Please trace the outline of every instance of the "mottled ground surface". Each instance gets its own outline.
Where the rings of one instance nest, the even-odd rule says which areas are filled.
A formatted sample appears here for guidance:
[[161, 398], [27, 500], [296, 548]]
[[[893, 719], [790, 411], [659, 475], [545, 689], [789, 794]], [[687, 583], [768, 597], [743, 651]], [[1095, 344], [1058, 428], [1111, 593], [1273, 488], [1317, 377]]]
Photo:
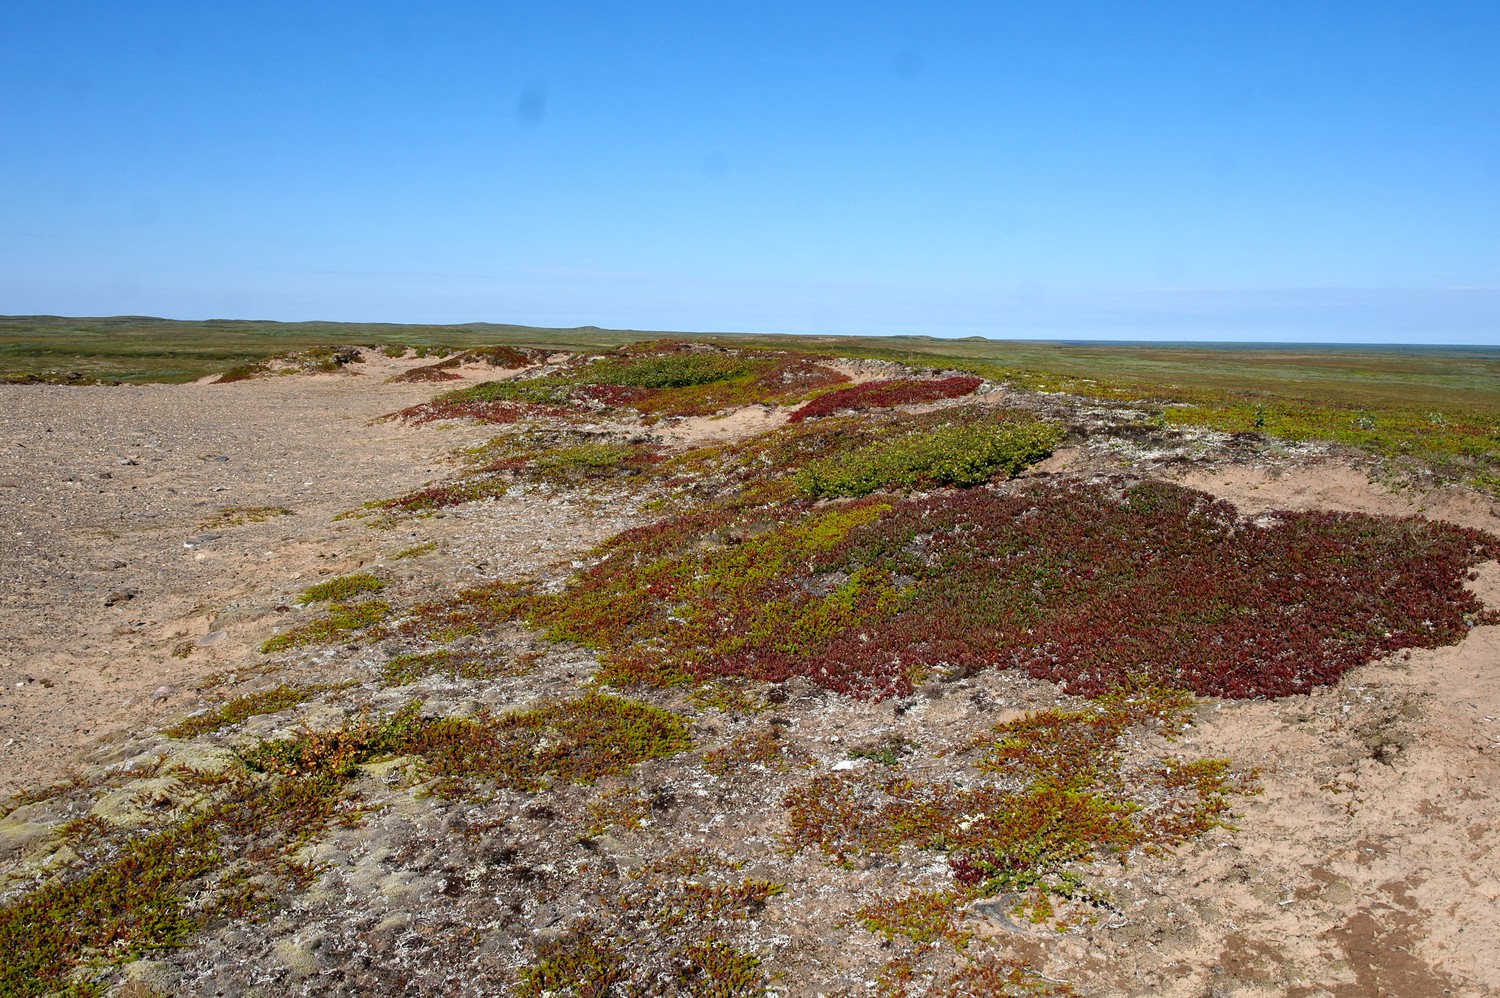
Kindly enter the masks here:
[[[294, 597], [323, 578], [374, 570], [403, 605], [480, 582], [529, 576], [563, 579], [599, 541], [656, 516], [636, 494], [534, 487], [425, 518], [338, 519], [337, 514], [453, 474], [448, 454], [495, 431], [456, 422], [419, 426], [374, 418], [431, 397], [434, 387], [383, 381], [418, 361], [380, 359], [328, 375], [273, 377], [232, 384], [129, 387], [0, 386], [0, 792], [34, 788], [79, 772], [88, 780], [167, 753], [196, 765], [265, 738], [343, 723], [361, 709], [393, 710], [417, 696], [431, 715], [468, 717], [553, 703], [577, 693], [596, 665], [590, 652], [511, 629], [474, 637], [474, 646], [529, 657], [531, 672], [472, 681], [436, 676], [396, 690], [371, 681], [401, 643], [337, 645], [267, 659], [259, 644], [312, 615]], [[629, 934], [632, 891], [761, 878], [787, 887], [726, 924], [738, 949], [756, 954], [775, 994], [877, 994], [876, 975], [903, 947], [857, 925], [856, 911], [893, 892], [945, 882], [930, 858], [837, 866], [812, 850], [788, 853], [783, 796], [815, 774], [875, 765], [849, 751], [901, 741], [923, 747], [929, 759], [1027, 711], [1077, 703], [1051, 684], [991, 670], [893, 701], [859, 703], [797, 681], [764, 692], [760, 712], [713, 710], [679, 690], [642, 696], [689, 719], [696, 747], [589, 786], [432, 797], [402, 759], [365, 767], [358, 789], [372, 809], [307, 848], [317, 875], [256, 920], [216, 920], [185, 945], [135, 962], [108, 981], [132, 994], [505, 994], [542, 948], [586, 920]], [[1030, 994], [1065, 981], [1083, 995], [1479, 996], [1500, 988], [1500, 626], [1479, 626], [1457, 645], [1401, 653], [1352, 671], [1334, 686], [1281, 700], [1203, 701], [1173, 751], [1258, 771], [1261, 793], [1234, 800], [1234, 823], [1167, 853], [1095, 860], [1081, 868], [1113, 901], [1060, 931], [979, 904], [968, 922], [976, 948], [1034, 967]], [[1425, 516], [1492, 531], [1500, 527], [1493, 503], [1469, 492], [1388, 491], [1351, 455], [1181, 432], [1135, 432], [1075, 439], [1027, 475], [1126, 473], [1172, 479], [1233, 501], [1246, 516], [1278, 508]], [[0, 892], [34, 879], [57, 822], [90, 810], [129, 823], [129, 781], [23, 806], [0, 821]], [[192, 742], [163, 738], [160, 728], [201, 708], [289, 681], [356, 684]], [[751, 406], [728, 418], [678, 420], [650, 430], [672, 447], [757, 434], [784, 421], [786, 411]], [[714, 772], [704, 755], [773, 726], [792, 764], [749, 764]], [[678, 874], [652, 863], [704, 849], [740, 867]], [[1486, 562], [1470, 585], [1488, 606], [1500, 606], [1500, 566]], [[1128, 752], [1163, 751], [1159, 735], [1133, 733]], [[754, 991], [695, 991], [679, 979], [657, 993], [748, 994]], [[859, 380], [882, 374], [878, 364], [843, 368]], [[1051, 412], [1066, 401], [1046, 397], [1026, 403]]]

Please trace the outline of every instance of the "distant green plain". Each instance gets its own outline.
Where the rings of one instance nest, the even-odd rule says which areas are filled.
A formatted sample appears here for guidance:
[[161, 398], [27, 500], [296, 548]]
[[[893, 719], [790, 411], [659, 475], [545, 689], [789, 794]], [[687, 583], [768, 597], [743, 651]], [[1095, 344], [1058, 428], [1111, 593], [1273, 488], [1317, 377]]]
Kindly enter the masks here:
[[643, 340], [685, 337], [728, 345], [778, 347], [966, 370], [1032, 390], [1068, 392], [1115, 401], [1136, 401], [1160, 423], [1200, 425], [1232, 432], [1256, 431], [1291, 440], [1323, 439], [1343, 443], [1398, 461], [1420, 461], [1443, 474], [1492, 491], [1500, 490], [1500, 347], [1419, 347], [1066, 343], [925, 337], [783, 336], [536, 327], [501, 324], [423, 325], [235, 320], [184, 321], [134, 316], [91, 318], [0, 316], [0, 379], [24, 374], [69, 375], [134, 383], [189, 381], [242, 364], [312, 347], [357, 344], [464, 348], [496, 344], [570, 350], [601, 350]]

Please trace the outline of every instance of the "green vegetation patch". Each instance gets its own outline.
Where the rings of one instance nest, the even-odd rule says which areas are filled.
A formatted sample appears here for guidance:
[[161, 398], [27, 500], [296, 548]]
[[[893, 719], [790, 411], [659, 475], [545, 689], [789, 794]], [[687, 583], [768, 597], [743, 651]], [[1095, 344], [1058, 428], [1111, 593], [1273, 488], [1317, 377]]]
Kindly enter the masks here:
[[283, 685], [234, 699], [211, 711], [189, 717], [162, 731], [171, 738], [191, 738], [243, 722], [251, 717], [277, 712], [298, 706], [324, 693], [342, 688], [335, 684], [315, 684], [304, 686]]
[[325, 644], [343, 639], [381, 622], [391, 614], [393, 609], [389, 603], [379, 600], [368, 600], [355, 603], [333, 603], [323, 616], [267, 640], [261, 647], [261, 653], [267, 654], [311, 644]]
[[1009, 477], [1048, 456], [1065, 434], [1061, 425], [1040, 422], [1012, 423], [986, 421], [978, 424], [950, 424], [881, 441], [815, 461], [798, 473], [797, 484], [805, 495], [820, 498], [867, 495], [878, 490], [898, 488], [972, 487], [998, 477]]
[[307, 886], [314, 872], [290, 857], [332, 824], [350, 817], [339, 778], [328, 775], [310, 778], [256, 776], [238, 768], [217, 776], [178, 770], [180, 806], [139, 830], [124, 830], [92, 818], [67, 825], [63, 838], [79, 859], [0, 906], [0, 995], [15, 998], [53, 994], [104, 994], [103, 973], [111, 966], [187, 942], [194, 933], [218, 919], [250, 917], [289, 890]]
[[430, 774], [452, 781], [480, 780], [495, 786], [524, 791], [538, 791], [555, 782], [592, 783], [603, 777], [618, 774], [647, 759], [686, 751], [693, 746], [686, 722], [681, 716], [643, 703], [591, 691], [583, 696], [518, 712], [423, 720], [413, 708], [380, 722], [365, 720], [334, 732], [310, 732], [296, 738], [265, 743], [245, 755], [248, 764], [265, 771], [301, 775], [327, 771], [344, 775], [368, 759], [382, 755], [414, 755], [422, 757]]
[[357, 573], [334, 578], [310, 587], [297, 598], [296, 603], [303, 605], [319, 602], [333, 601], [343, 603], [358, 595], [383, 591], [386, 584], [372, 573]]

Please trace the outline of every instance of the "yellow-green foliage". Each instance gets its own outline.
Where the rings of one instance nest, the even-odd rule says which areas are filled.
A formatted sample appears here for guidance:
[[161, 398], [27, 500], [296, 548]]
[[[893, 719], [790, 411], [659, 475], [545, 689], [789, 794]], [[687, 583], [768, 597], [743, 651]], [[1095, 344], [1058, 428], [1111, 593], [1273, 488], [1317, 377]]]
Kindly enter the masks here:
[[210, 516], [203, 519], [197, 525], [199, 530], [209, 530], [239, 526], [249, 523], [256, 523], [280, 516], [291, 515], [292, 511], [283, 507], [261, 506], [238, 506], [236, 507], [223, 507]]
[[296, 738], [266, 743], [246, 754], [246, 762], [261, 770], [303, 775], [327, 771], [345, 776], [362, 762], [380, 755], [418, 755], [431, 774], [453, 780], [481, 780], [497, 786], [529, 791], [539, 790], [553, 782], [592, 783], [603, 777], [618, 774], [647, 759], [687, 751], [693, 744], [685, 721], [677, 714], [630, 700], [591, 691], [580, 697], [517, 712], [424, 720], [411, 708], [381, 722], [363, 718], [341, 730], [306, 733]]
[[[732, 546], [671, 554], [631, 570], [632, 553], [625, 550], [557, 596], [537, 595], [514, 604], [527, 621], [554, 636], [606, 650], [606, 676], [668, 684], [687, 681], [692, 670], [701, 676], [713, 663], [748, 647], [765, 647], [790, 655], [847, 631], [868, 617], [894, 612], [904, 598], [889, 574], [857, 572], [822, 596], [779, 584], [797, 566], [838, 544], [856, 527], [875, 521], [888, 506], [867, 502], [822, 512], [776, 530], [759, 534]], [[726, 627], [726, 607], [736, 610], [735, 627]], [[629, 585], [621, 585], [617, 569], [629, 570]], [[632, 648], [630, 641], [650, 637], [651, 641]]]
[[1447, 474], [1481, 485], [1500, 472], [1500, 415], [1471, 412], [1446, 412], [1428, 407], [1364, 406], [1348, 403], [1317, 402], [1294, 398], [1241, 395], [1197, 397], [1189, 405], [1165, 409], [1166, 420], [1176, 424], [1202, 425], [1228, 432], [1257, 431], [1292, 441], [1328, 440], [1363, 449], [1388, 458], [1415, 458]]
[[299, 596], [296, 602], [302, 605], [327, 601], [346, 602], [356, 596], [366, 593], [378, 592], [384, 589], [385, 583], [372, 573], [357, 573], [331, 579], [310, 587]]
[[189, 717], [162, 731], [168, 736], [175, 738], [189, 738], [215, 731], [227, 726], [240, 723], [253, 716], [276, 712], [297, 706], [323, 693], [340, 687], [329, 684], [315, 684], [307, 686], [293, 686], [283, 685], [234, 699], [209, 712]]
[[741, 877], [738, 865], [702, 850], [689, 850], [643, 865], [615, 884], [609, 894], [599, 899], [595, 914], [575, 922], [566, 936], [539, 946], [534, 962], [522, 969], [515, 994], [523, 998], [542, 998], [546, 996], [685, 995], [742, 998], [767, 994], [768, 982], [759, 957], [720, 937], [723, 930], [756, 917], [784, 886], [764, 879]]
[[777, 772], [787, 772], [810, 764], [811, 760], [807, 753], [785, 739], [781, 727], [773, 724], [741, 734], [724, 747], [704, 753], [705, 768], [716, 775], [727, 775], [752, 767]]
[[[945, 851], [959, 886], [979, 897], [1007, 891], [1035, 892], [1042, 911], [1051, 912], [1046, 895], [1091, 897], [1068, 866], [1099, 854], [1141, 847], [1165, 849], [1224, 822], [1231, 795], [1250, 791], [1250, 780], [1218, 761], [1190, 763], [1168, 757], [1145, 764], [1126, 760], [1122, 739], [1130, 728], [1153, 723], [1170, 735], [1186, 721], [1192, 700], [1176, 692], [1105, 697], [1090, 709], [1040, 711], [998, 726], [963, 749], [983, 751], [975, 766], [996, 779], [967, 787], [878, 770], [824, 774], [793, 790], [785, 799], [789, 820], [788, 843], [794, 850], [814, 845], [840, 864], [856, 856], [891, 855], [908, 848]], [[887, 929], [902, 917], [900, 909], [881, 916]]]
[[896, 898], [883, 898], [856, 911], [856, 917], [865, 928], [890, 940], [899, 936], [908, 938], [920, 945], [944, 940], [957, 949], [964, 949], [972, 938], [972, 933], [960, 928], [962, 905], [973, 900], [972, 892], [963, 890], [914, 891]]
[[431, 675], [443, 675], [450, 679], [481, 680], [524, 674], [534, 666], [534, 657], [527, 655], [509, 655], [501, 653], [462, 652], [449, 649], [442, 649], [430, 652], [401, 654], [393, 658], [381, 669], [381, 683], [386, 686], [404, 686]]
[[[129, 832], [99, 821], [74, 822], [66, 832], [68, 843], [80, 857], [78, 862], [0, 907], [0, 997], [26, 998], [56, 993], [103, 994], [97, 970], [186, 942], [193, 933], [215, 919], [244, 917], [274, 899], [273, 891], [305, 885], [311, 871], [289, 859], [294, 852], [338, 819], [342, 789], [338, 777], [325, 774], [315, 778], [259, 777], [237, 769], [217, 777], [182, 771], [177, 793], [186, 806], [139, 830]], [[91, 967], [78, 982], [69, 980], [80, 967]]]
[[982, 484], [998, 476], [1011, 476], [1048, 455], [1065, 433], [1061, 426], [1050, 423], [1021, 423], [957, 424], [877, 442], [811, 463], [798, 474], [797, 483], [803, 494], [814, 497], [863, 496], [883, 488], [929, 488], [947, 485], [966, 487]]
[[378, 600], [368, 600], [352, 604], [335, 603], [330, 606], [324, 616], [272, 638], [262, 644], [261, 651], [265, 654], [310, 644], [329, 643], [351, 635], [383, 620], [392, 612], [391, 604]]

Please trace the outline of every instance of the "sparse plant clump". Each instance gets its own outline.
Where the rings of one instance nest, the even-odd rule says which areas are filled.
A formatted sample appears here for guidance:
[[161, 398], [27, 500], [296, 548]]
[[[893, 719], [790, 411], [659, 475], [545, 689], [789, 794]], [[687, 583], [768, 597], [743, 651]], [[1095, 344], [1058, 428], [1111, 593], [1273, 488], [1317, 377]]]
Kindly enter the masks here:
[[439, 363], [435, 364], [417, 366], [385, 379], [389, 383], [439, 383], [447, 381], [462, 380], [462, 376], [451, 372], [446, 364]]
[[438, 546], [436, 542], [429, 541], [420, 543], [403, 549], [390, 556], [391, 560], [403, 560], [417, 558], [436, 551]]
[[352, 346], [339, 347], [319, 346], [280, 355], [264, 360], [246, 363], [231, 368], [223, 372], [215, 379], [214, 384], [224, 384], [247, 380], [270, 374], [315, 373], [328, 373], [338, 370], [347, 364], [360, 362], [363, 358], [360, 349]]
[[274, 903], [282, 892], [307, 886], [313, 872], [291, 856], [333, 823], [354, 815], [344, 802], [342, 784], [338, 778], [258, 777], [237, 769], [217, 776], [178, 770], [183, 807], [169, 809], [140, 829], [121, 829], [100, 821], [73, 823], [67, 833], [79, 861], [0, 905], [0, 994], [22, 998], [52, 994], [103, 994], [101, 971], [147, 953], [184, 944], [197, 931], [218, 918], [244, 918]]
[[385, 585], [383, 581], [371, 573], [357, 573], [336, 577], [310, 587], [295, 600], [300, 605], [331, 601], [343, 603], [358, 595], [383, 591]]
[[525, 350], [504, 345], [496, 345], [469, 349], [432, 364], [418, 366], [386, 380], [396, 383], [422, 383], [461, 380], [461, 376], [451, 373], [452, 369], [467, 364], [483, 364], [493, 368], [520, 369], [531, 365], [544, 356], [545, 352]]
[[498, 437], [468, 452], [466, 457], [479, 473], [508, 472], [529, 480], [564, 485], [603, 481], [637, 479], [650, 473], [664, 458], [661, 448], [644, 442], [621, 439], [615, 434], [574, 431], [530, 431]]
[[786, 739], [781, 726], [773, 724], [744, 733], [721, 748], [704, 753], [705, 768], [711, 773], [722, 776], [732, 774], [746, 768], [774, 772], [789, 772], [811, 764], [811, 758], [807, 753]]
[[591, 804], [586, 812], [589, 822], [586, 830], [589, 835], [602, 835], [611, 827], [634, 829], [643, 827], [648, 821], [652, 812], [653, 796], [636, 787], [624, 787], [607, 791]]
[[980, 377], [966, 375], [939, 379], [889, 379], [864, 383], [830, 391], [807, 403], [790, 414], [789, 422], [796, 423], [808, 418], [930, 402], [960, 397], [974, 393], [984, 381]]
[[381, 671], [381, 684], [387, 686], [404, 686], [433, 675], [441, 675], [453, 680], [483, 680], [524, 674], [534, 667], [535, 659], [528, 655], [513, 655], [440, 649], [435, 651], [397, 655], [384, 665]]
[[250, 717], [277, 712], [298, 706], [319, 695], [341, 687], [331, 684], [315, 684], [306, 686], [293, 686], [283, 685], [234, 699], [211, 711], [189, 717], [163, 730], [169, 738], [191, 738], [242, 722]]
[[393, 609], [389, 603], [379, 600], [367, 600], [357, 603], [335, 603], [329, 606], [324, 616], [269, 639], [261, 645], [261, 653], [267, 654], [311, 644], [325, 644], [342, 639], [377, 624], [390, 615]]
[[888, 936], [903, 934], [919, 944], [942, 938], [962, 948], [969, 935], [960, 925], [966, 903], [998, 894], [1018, 895], [1017, 909], [1040, 921], [1054, 917], [1054, 898], [1100, 903], [1103, 899], [1069, 869], [1076, 863], [1137, 848], [1168, 849], [1225, 822], [1231, 796], [1252, 791], [1252, 779], [1217, 759], [1188, 763], [1170, 756], [1143, 762], [1127, 759], [1123, 740], [1129, 729], [1153, 725], [1170, 738], [1187, 720], [1192, 700], [1170, 691], [1113, 696], [1081, 710], [1045, 710], [999, 726], [960, 750], [982, 752], [975, 766], [990, 778], [975, 786], [875, 769], [820, 775], [786, 795], [791, 849], [816, 847], [840, 865], [867, 857], [894, 856], [907, 849], [944, 851], [956, 885], [952, 890], [920, 892], [868, 906], [858, 914], [866, 926]]
[[263, 506], [238, 506], [236, 507], [223, 507], [210, 516], [203, 519], [197, 525], [199, 530], [210, 530], [239, 526], [249, 523], [259, 523], [276, 517], [292, 515], [292, 510], [283, 507]]
[[623, 995], [738, 998], [766, 995], [769, 981], [760, 957], [723, 937], [738, 925], [756, 917], [784, 885], [740, 875], [739, 866], [708, 852], [691, 849], [641, 866], [599, 899], [598, 913], [578, 920], [564, 937], [539, 946], [532, 963], [522, 969], [514, 993], [521, 998]]
[[382, 755], [419, 755], [432, 775], [451, 781], [483, 781], [495, 786], [524, 791], [539, 791], [553, 782], [592, 783], [605, 776], [616, 775], [649, 758], [679, 753], [691, 749], [692, 741], [683, 718], [662, 709], [592, 691], [580, 697], [517, 712], [423, 720], [413, 708], [379, 722], [366, 718], [333, 732], [308, 732], [298, 738], [265, 743], [245, 755], [246, 763], [264, 771], [301, 775], [323, 772], [346, 775], [364, 761]]
[[264, 362], [258, 361], [234, 366], [224, 371], [215, 379], [214, 384], [225, 384], [249, 380], [271, 371], [270, 365]]

